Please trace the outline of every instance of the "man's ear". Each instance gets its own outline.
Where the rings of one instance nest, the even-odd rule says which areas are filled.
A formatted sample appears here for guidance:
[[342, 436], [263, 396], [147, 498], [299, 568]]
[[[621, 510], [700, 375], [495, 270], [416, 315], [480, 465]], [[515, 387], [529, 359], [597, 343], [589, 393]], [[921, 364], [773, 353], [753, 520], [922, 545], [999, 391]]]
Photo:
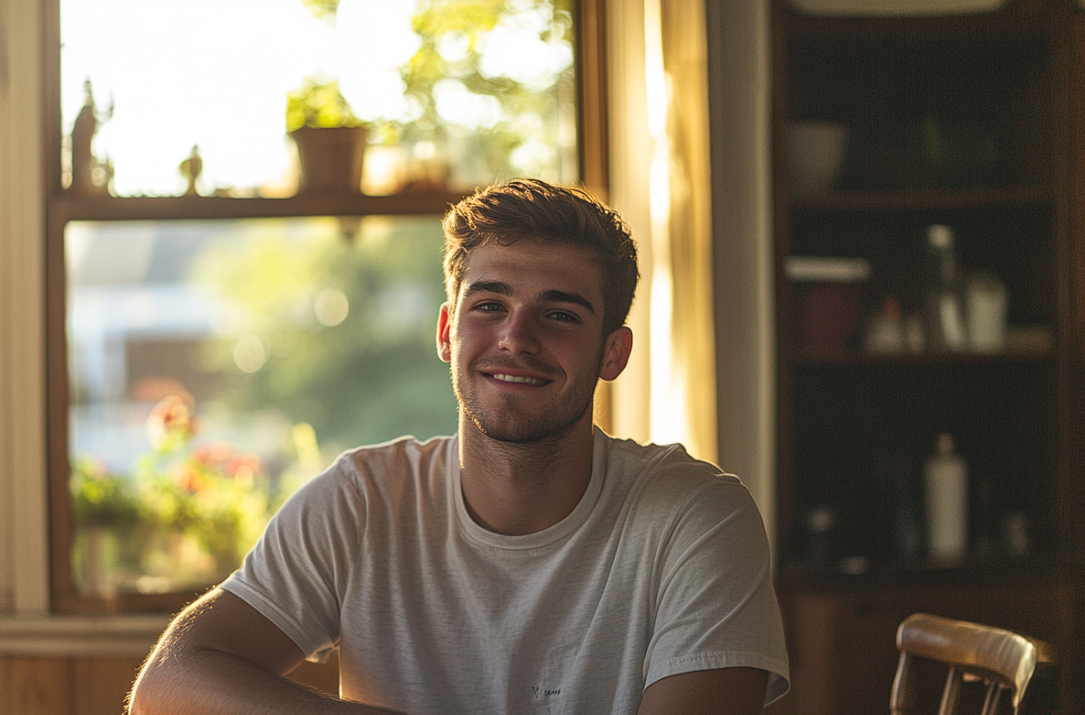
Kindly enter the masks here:
[[450, 328], [451, 319], [449, 313], [449, 305], [447, 302], [441, 305], [436, 336], [436, 344], [437, 352], [441, 360], [447, 363], [451, 361]]
[[607, 337], [600, 372], [600, 378], [607, 381], [615, 380], [624, 369], [630, 357], [633, 339], [632, 332], [628, 327], [623, 326], [613, 332]]

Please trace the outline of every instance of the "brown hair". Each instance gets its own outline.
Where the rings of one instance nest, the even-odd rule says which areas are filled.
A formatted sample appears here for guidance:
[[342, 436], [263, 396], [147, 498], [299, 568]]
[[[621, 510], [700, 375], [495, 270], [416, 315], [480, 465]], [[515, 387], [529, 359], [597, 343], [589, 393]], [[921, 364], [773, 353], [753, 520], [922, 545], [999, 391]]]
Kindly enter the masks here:
[[524, 238], [532, 238], [548, 243], [586, 248], [596, 256], [595, 263], [601, 272], [604, 301], [603, 328], [606, 336], [623, 325], [630, 309], [639, 277], [636, 247], [628, 227], [617, 213], [604, 205], [583, 189], [555, 186], [535, 179], [516, 179], [480, 190], [454, 206], [445, 217], [443, 223], [445, 242], [444, 274], [449, 302], [454, 305], [463, 277], [466, 259], [470, 252], [492, 240], [506, 245]]

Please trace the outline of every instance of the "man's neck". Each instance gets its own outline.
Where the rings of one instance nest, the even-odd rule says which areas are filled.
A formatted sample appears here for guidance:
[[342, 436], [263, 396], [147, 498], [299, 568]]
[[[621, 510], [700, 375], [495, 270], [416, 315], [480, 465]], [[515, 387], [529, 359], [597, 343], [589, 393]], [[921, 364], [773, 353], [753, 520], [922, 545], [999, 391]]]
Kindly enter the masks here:
[[591, 421], [577, 425], [568, 433], [551, 439], [522, 443], [498, 441], [484, 435], [468, 420], [462, 420], [459, 432], [462, 488], [466, 506], [471, 517], [484, 528], [501, 534], [520, 535], [538, 532], [556, 524], [571, 513], [585, 493], [592, 474], [594, 435]]

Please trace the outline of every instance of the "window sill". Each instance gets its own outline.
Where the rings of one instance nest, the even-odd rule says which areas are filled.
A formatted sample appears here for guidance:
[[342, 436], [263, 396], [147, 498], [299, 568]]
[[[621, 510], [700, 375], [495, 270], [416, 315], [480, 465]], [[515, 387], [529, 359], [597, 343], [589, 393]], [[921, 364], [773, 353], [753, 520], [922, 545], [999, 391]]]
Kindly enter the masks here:
[[144, 656], [148, 654], [169, 622], [168, 615], [133, 615], [119, 616], [52, 616], [30, 617], [0, 616], [0, 656], [55, 658]]

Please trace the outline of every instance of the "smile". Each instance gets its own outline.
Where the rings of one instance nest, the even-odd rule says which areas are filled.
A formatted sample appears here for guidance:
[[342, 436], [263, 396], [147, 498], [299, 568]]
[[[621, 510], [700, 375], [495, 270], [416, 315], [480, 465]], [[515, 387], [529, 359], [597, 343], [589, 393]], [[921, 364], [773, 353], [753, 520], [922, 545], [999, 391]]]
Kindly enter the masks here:
[[534, 385], [541, 385], [546, 384], [546, 380], [525, 376], [516, 376], [499, 373], [492, 374], [493, 379], [506, 382]]

